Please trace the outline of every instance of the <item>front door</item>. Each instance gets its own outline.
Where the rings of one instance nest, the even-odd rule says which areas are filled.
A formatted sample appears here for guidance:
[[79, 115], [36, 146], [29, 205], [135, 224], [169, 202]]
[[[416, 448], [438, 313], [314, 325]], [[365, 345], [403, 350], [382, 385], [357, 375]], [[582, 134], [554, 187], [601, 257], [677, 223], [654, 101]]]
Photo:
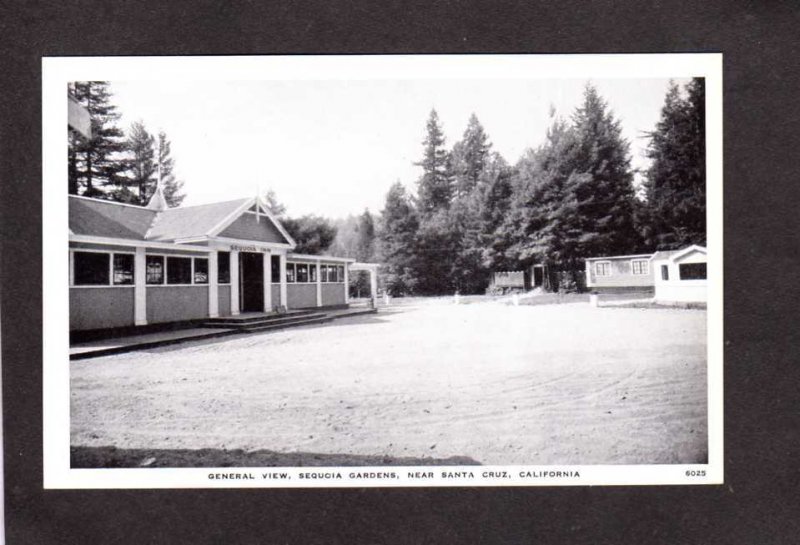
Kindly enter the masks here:
[[252, 311], [259, 312], [264, 312], [264, 284], [263, 255], [259, 253], [242, 252], [239, 254], [240, 260], [240, 287], [241, 309], [244, 312]]

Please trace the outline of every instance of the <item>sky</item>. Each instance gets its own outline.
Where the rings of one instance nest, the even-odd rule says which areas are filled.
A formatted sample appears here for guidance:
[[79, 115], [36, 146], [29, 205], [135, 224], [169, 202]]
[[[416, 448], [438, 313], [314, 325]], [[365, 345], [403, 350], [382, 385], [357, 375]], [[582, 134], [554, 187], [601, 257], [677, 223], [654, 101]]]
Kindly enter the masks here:
[[[567, 119], [581, 102], [585, 79], [537, 80], [414, 80], [305, 81], [111, 81], [112, 98], [122, 116], [118, 124], [125, 130], [135, 121], [142, 120], [150, 132], [164, 131], [171, 142], [176, 174], [185, 184], [186, 206], [251, 196], [272, 188], [290, 215], [317, 214], [333, 218], [362, 213], [365, 208], [379, 213], [390, 185], [399, 180], [412, 192], [422, 170], [413, 163], [421, 158], [426, 121], [432, 108], [437, 109], [449, 149], [462, 136], [471, 113], [476, 113], [494, 147], [509, 163], [515, 163], [526, 149], [541, 145], [550, 122], [550, 106]], [[624, 136], [630, 143], [633, 168], [647, 167], [645, 133], [655, 128], [669, 83], [668, 79], [591, 79], [620, 121]]]

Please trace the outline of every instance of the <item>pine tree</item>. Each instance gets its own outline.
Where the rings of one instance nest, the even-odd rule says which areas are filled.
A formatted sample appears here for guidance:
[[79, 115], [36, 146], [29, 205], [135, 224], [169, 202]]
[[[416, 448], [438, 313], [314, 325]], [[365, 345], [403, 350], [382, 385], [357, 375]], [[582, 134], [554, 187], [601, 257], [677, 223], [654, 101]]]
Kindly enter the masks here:
[[514, 191], [513, 180], [515, 176], [515, 170], [508, 165], [499, 154], [495, 153], [483, 173], [476, 192], [478, 203], [478, 219], [480, 223], [479, 240], [477, 245], [481, 250], [481, 259], [483, 267], [488, 271], [507, 270], [513, 267], [506, 253], [513, 243], [513, 228], [506, 223], [510, 213]]
[[286, 207], [281, 203], [280, 203], [274, 190], [269, 189], [264, 196], [264, 201], [266, 206], [275, 217], [280, 218], [284, 217], [286, 213]]
[[140, 120], [132, 124], [130, 129], [127, 143], [128, 159], [128, 175], [125, 185], [136, 192], [138, 204], [146, 205], [150, 197], [154, 193], [157, 182], [157, 154], [155, 146], [155, 137], [147, 131], [144, 125]]
[[452, 170], [455, 178], [454, 185], [456, 198], [470, 194], [477, 185], [481, 175], [486, 167], [490, 158], [491, 143], [476, 115], [472, 113], [462, 139], [454, 145], [452, 155]]
[[119, 184], [119, 175], [125, 168], [125, 164], [118, 155], [124, 150], [124, 133], [115, 125], [120, 116], [112, 102], [112, 96], [109, 83], [100, 81], [71, 82], [67, 88], [72, 96], [88, 110], [91, 122], [92, 139], [86, 140], [73, 134], [69, 139], [68, 190], [70, 194], [82, 194], [86, 196], [104, 197], [107, 190]]
[[634, 199], [633, 176], [630, 166], [629, 143], [622, 137], [620, 124], [593, 86], [586, 85], [583, 102], [573, 115], [573, 129], [578, 142], [574, 157], [573, 170], [576, 176], [572, 177], [574, 195], [576, 199], [580, 233], [577, 252], [582, 258], [630, 253], [640, 244], [633, 222], [633, 206]]
[[182, 191], [184, 183], [176, 178], [174, 174], [174, 160], [171, 156], [171, 143], [164, 132], [160, 131], [158, 135], [157, 158], [157, 162], [158, 170], [165, 198], [170, 207], [175, 207], [180, 206], [186, 196]]
[[381, 212], [380, 228], [378, 232], [378, 252], [381, 264], [380, 275], [381, 282], [392, 296], [414, 293], [417, 285], [415, 255], [414, 248], [419, 225], [417, 214], [412, 201], [399, 181], [392, 185], [386, 197], [384, 208]]
[[666, 96], [660, 119], [650, 137], [647, 155], [652, 162], [646, 174], [646, 193], [645, 216], [642, 229], [647, 244], [653, 249], [668, 249], [679, 248], [689, 244], [705, 244], [706, 238], [705, 106], [705, 87], [703, 78], [695, 78], [685, 87], [685, 96], [676, 84], [672, 84]]
[[418, 182], [418, 206], [421, 214], [426, 215], [449, 206], [453, 193], [452, 182], [449, 170], [449, 157], [445, 145], [445, 140], [436, 109], [431, 111], [426, 127], [426, 137], [423, 143], [424, 148], [423, 159], [415, 165], [422, 167], [423, 173]]
[[376, 237], [374, 221], [371, 214], [367, 208], [360, 217], [357, 226], [357, 234], [356, 259], [361, 262], [369, 262], [374, 259], [375, 249], [375, 241]]

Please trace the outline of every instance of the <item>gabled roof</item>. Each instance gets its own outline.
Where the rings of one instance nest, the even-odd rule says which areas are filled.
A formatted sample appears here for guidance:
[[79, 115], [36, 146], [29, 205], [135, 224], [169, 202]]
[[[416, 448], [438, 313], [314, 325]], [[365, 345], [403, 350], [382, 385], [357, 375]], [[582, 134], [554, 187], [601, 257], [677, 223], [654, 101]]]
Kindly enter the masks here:
[[[246, 198], [210, 204], [164, 209], [144, 207], [85, 197], [69, 195], [69, 226], [71, 234], [89, 236], [163, 242], [219, 235], [218, 234], [255, 204], [256, 198]], [[295, 242], [277, 219], [262, 205], [261, 211], [275, 226], [291, 247], [295, 246]]]
[[142, 207], [71, 195], [69, 199], [69, 228], [73, 234], [103, 237], [144, 240], [147, 232], [156, 217], [157, 212]]
[[146, 237], [149, 240], [171, 240], [208, 235], [223, 221], [245, 205], [250, 199], [239, 199], [217, 203], [168, 209], [158, 214]]

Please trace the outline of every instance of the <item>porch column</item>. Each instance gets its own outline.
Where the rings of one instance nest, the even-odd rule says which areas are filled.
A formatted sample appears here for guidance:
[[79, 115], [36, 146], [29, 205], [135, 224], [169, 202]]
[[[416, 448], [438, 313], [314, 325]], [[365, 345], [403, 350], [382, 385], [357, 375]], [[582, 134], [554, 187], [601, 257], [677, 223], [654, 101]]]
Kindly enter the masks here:
[[240, 315], [239, 296], [239, 288], [240, 284], [239, 279], [239, 251], [235, 250], [231, 250], [230, 255], [230, 294], [231, 298], [230, 307], [232, 316]]
[[215, 318], [219, 316], [218, 275], [218, 252], [216, 250], [209, 252], [208, 259], [208, 310], [210, 318]]
[[136, 326], [147, 325], [147, 317], [146, 304], [147, 300], [146, 293], [146, 251], [144, 247], [135, 247], [134, 268], [134, 322]]
[[263, 290], [264, 312], [272, 312], [272, 300], [271, 296], [272, 292], [271, 287], [272, 280], [271, 257], [271, 250], [266, 250], [263, 255], [263, 267], [264, 273]]
[[316, 303], [317, 307], [322, 307], [322, 294], [321, 271], [321, 264], [319, 259], [314, 266], [316, 267]]
[[343, 264], [344, 268], [344, 298], [345, 304], [349, 304], [349, 263], [346, 262]]
[[377, 308], [377, 272], [375, 268], [369, 268], [370, 280], [370, 284], [372, 303], [373, 308]]
[[287, 261], [286, 260], [286, 254], [282, 253], [279, 256], [280, 292], [280, 305], [287, 309], [288, 309], [287, 289], [286, 274]]

